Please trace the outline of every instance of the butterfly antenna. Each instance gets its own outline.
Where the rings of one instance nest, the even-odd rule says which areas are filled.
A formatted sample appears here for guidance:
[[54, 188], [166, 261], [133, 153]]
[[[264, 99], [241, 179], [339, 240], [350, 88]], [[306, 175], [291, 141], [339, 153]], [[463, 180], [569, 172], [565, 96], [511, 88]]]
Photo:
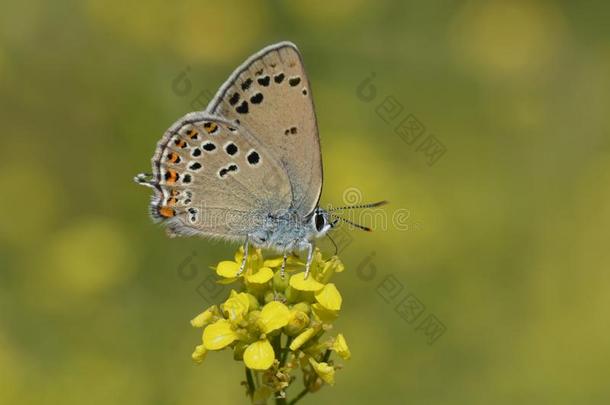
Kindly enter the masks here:
[[333, 215], [333, 217], [337, 219], [353, 226], [357, 228], [368, 232], [372, 232], [372, 229], [370, 228], [356, 223], [339, 216]]
[[332, 208], [326, 211], [331, 212], [341, 210], [351, 209], [372, 208], [382, 206], [388, 204], [388, 201], [385, 200], [381, 201], [372, 203], [347, 206]]

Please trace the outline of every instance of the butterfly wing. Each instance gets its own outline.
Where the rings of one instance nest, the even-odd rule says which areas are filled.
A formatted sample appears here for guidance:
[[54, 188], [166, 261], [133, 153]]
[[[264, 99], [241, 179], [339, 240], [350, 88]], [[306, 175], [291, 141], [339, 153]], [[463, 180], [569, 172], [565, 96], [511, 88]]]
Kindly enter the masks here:
[[[200, 112], [188, 114], [178, 121], [167, 131], [159, 142], [152, 160], [153, 172], [150, 184], [155, 190], [151, 206], [152, 217], [166, 223], [170, 234], [186, 236], [196, 234], [239, 240], [261, 228], [267, 214], [290, 208], [292, 194], [288, 177], [283, 167], [248, 130], [223, 119]], [[274, 187], [266, 187], [271, 181]]]
[[297, 46], [288, 42], [282, 42], [265, 48], [245, 61], [228, 79], [207, 107], [208, 112], [225, 118], [249, 129], [265, 146], [284, 165], [292, 187], [292, 206], [302, 218], [313, 212], [318, 203], [322, 186], [322, 167], [320, 145], [317, 124], [309, 82]]

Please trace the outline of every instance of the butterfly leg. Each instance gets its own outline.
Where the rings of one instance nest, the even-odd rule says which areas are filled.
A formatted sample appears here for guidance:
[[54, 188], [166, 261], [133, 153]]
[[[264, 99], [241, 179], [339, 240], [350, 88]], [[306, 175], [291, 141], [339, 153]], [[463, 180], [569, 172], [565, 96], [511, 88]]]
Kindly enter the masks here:
[[247, 235], [244, 243], [243, 250], [243, 256], [242, 260], [237, 276], [240, 276], [243, 272], [245, 268], [248, 255], [249, 240]]
[[304, 279], [308, 279], [307, 278], [309, 274], [311, 264], [313, 255], [313, 243], [309, 242], [307, 247], [308, 249], [307, 259], [305, 273]]
[[282, 279], [284, 279], [285, 275], [285, 269], [288, 255], [288, 251], [284, 251], [283, 260], [280, 273]]

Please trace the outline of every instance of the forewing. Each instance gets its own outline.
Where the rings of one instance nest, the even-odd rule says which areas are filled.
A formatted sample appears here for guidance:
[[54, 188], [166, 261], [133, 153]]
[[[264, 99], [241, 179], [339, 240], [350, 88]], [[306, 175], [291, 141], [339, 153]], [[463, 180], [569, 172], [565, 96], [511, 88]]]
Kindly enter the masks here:
[[266, 48], [251, 57], [235, 71], [220, 89], [206, 110], [212, 114], [221, 116], [249, 129], [285, 167], [292, 186], [292, 205], [302, 217], [312, 212], [318, 203], [322, 186], [322, 165], [317, 124], [309, 82], [298, 50], [293, 43], [283, 42]]

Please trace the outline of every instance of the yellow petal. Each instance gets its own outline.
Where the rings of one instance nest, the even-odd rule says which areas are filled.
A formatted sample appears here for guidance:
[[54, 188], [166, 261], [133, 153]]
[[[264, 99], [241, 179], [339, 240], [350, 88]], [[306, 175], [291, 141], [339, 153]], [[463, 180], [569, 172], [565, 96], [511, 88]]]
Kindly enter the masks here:
[[[249, 249], [248, 255], [246, 263], [246, 267], [255, 269], [262, 266], [263, 258], [261, 249]], [[235, 262], [241, 265], [243, 258], [243, 247], [240, 247], [236, 252], [234, 256]]]
[[284, 327], [290, 320], [290, 311], [287, 306], [280, 302], [276, 301], [273, 301], [266, 304], [261, 311], [258, 321], [258, 326], [264, 333], [268, 333], [277, 329]]
[[243, 358], [246, 366], [251, 369], [258, 370], [267, 370], [274, 363], [275, 355], [272, 347], [266, 338], [251, 344], [245, 350]]
[[351, 353], [348, 347], [345, 339], [343, 335], [342, 334], [338, 334], [332, 346], [332, 350], [334, 350], [339, 356], [345, 360], [347, 360], [351, 357]]
[[289, 347], [291, 351], [295, 351], [297, 350], [310, 339], [316, 334], [317, 331], [318, 330], [312, 327], [307, 329], [296, 337], [291, 343]]
[[306, 273], [302, 272], [291, 276], [289, 284], [293, 288], [300, 291], [318, 291], [322, 289], [324, 285], [316, 281], [310, 274], [306, 280], [304, 277]]
[[207, 325], [211, 320], [216, 310], [216, 306], [214, 305], [209, 308], [198, 315], [190, 321], [191, 325], [196, 328], [201, 328]]
[[207, 349], [205, 348], [203, 344], [197, 346], [192, 354], [192, 359], [198, 364], [202, 363], [207, 353]]
[[235, 278], [239, 272], [240, 266], [237, 262], [229, 261], [221, 261], [216, 268], [216, 272], [219, 276], [227, 278]]
[[227, 299], [222, 306], [223, 311], [230, 321], [235, 322], [241, 321], [248, 311], [250, 303], [250, 300], [247, 293], [238, 293], [236, 294], [232, 294], [231, 298]]
[[309, 358], [309, 362], [312, 366], [315, 371], [321, 379], [330, 385], [334, 385], [334, 377], [335, 371], [333, 367], [324, 362], [319, 362], [321, 363], [316, 362], [313, 358]]
[[315, 295], [316, 300], [325, 308], [329, 310], [336, 311], [340, 310], [342, 302], [342, 298], [339, 292], [336, 287], [333, 283], [328, 283], [330, 284], [325, 285], [323, 289], [317, 292]]
[[273, 278], [274, 274], [270, 267], [261, 267], [256, 273], [252, 274], [246, 276], [246, 280], [250, 283], [258, 284], [262, 284], [266, 283]]
[[257, 298], [253, 295], [249, 293], [245, 293], [249, 300], [249, 311], [255, 310], [259, 309], [260, 305], [260, 304]]
[[203, 332], [203, 341], [204, 347], [208, 350], [218, 350], [227, 346], [237, 339], [238, 336], [232, 327], [232, 324], [227, 320], [221, 319], [206, 327]]
[[328, 262], [331, 267], [333, 268], [334, 272], [339, 273], [344, 271], [344, 265], [340, 259], [336, 256], [333, 256]]
[[336, 272], [337, 273], [344, 271], [344, 267], [343, 263], [339, 260], [337, 256], [333, 256], [333, 257], [320, 265], [320, 269], [318, 273], [317, 279], [324, 283], [328, 282], [333, 276]]
[[236, 252], [234, 255], [235, 262], [237, 263], [241, 263], [243, 258], [244, 254], [243, 246], [241, 246]]
[[320, 304], [316, 303], [311, 305], [312, 311], [316, 318], [322, 322], [326, 323], [330, 323], [334, 321], [338, 316], [338, 311], [329, 310]]

